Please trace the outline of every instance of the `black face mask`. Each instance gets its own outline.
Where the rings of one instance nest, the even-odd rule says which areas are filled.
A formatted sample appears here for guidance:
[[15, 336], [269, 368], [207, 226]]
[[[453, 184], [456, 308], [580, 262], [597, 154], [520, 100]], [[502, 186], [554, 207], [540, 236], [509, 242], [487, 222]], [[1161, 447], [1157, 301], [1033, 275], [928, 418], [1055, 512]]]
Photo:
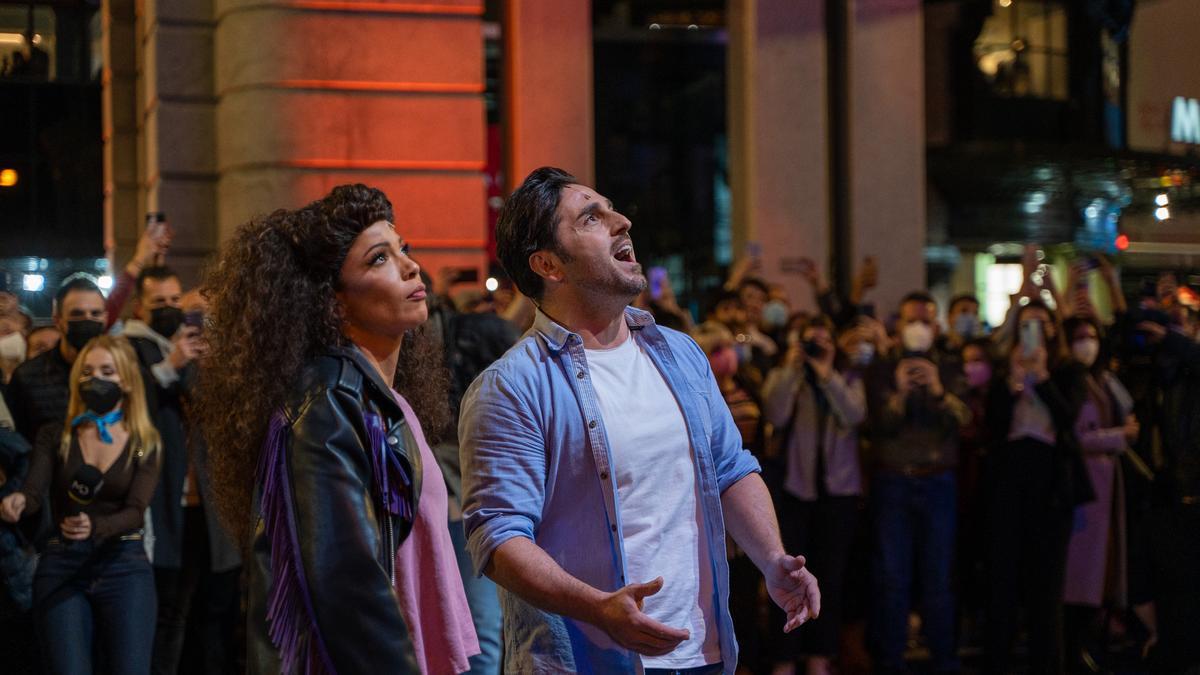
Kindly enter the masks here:
[[65, 338], [68, 344], [76, 350], [80, 350], [92, 339], [104, 333], [105, 325], [103, 322], [87, 319], [69, 320]]
[[99, 415], [103, 415], [113, 410], [122, 399], [124, 393], [118, 383], [94, 377], [79, 384], [80, 397], [88, 410]]
[[169, 306], [164, 306], [151, 310], [149, 325], [155, 332], [164, 337], [171, 338], [176, 333], [183, 322], [184, 314], [181, 308]]

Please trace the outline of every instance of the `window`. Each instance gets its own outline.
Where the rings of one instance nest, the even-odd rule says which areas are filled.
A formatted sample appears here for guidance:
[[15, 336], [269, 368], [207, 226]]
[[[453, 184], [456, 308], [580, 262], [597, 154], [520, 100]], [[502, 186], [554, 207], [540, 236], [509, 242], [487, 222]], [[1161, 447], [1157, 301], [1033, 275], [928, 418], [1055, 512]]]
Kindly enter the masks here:
[[978, 67], [992, 85], [994, 93], [1000, 96], [1066, 100], [1068, 96], [1067, 9], [1058, 0], [993, 0], [992, 15], [986, 20], [974, 46], [974, 55]]

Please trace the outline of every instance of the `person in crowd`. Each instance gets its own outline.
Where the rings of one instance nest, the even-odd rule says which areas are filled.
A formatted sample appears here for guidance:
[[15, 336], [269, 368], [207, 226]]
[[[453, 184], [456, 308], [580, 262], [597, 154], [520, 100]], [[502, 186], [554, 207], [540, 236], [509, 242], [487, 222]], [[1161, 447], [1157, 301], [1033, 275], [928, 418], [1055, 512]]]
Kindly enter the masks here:
[[948, 330], [943, 334], [939, 336], [938, 345], [939, 350], [944, 354], [959, 353], [969, 341], [985, 336], [984, 327], [979, 317], [980, 303], [975, 296], [968, 294], [962, 294], [951, 299], [947, 313], [947, 322]]
[[[788, 549], [812, 551], [808, 565], [822, 581], [824, 612], [804, 636], [806, 642], [790, 655], [794, 659], [802, 654], [807, 656], [806, 671], [810, 675], [826, 675], [833, 672], [833, 663], [838, 653], [843, 603], [843, 588], [863, 494], [863, 478], [860, 464], [858, 427], [866, 418], [866, 398], [860, 370], [835, 368], [836, 352], [832, 320], [820, 315], [788, 339], [789, 347], [782, 364], [768, 374], [763, 393], [768, 420], [786, 439], [784, 494], [781, 498], [780, 525]], [[842, 361], [858, 358], [857, 342], [847, 342]]]
[[60, 425], [66, 416], [71, 368], [80, 350], [89, 340], [105, 333], [108, 317], [103, 296], [93, 277], [81, 273], [66, 278], [55, 295], [52, 310], [55, 326], [63, 337], [55, 348], [25, 362], [15, 370], [4, 394], [7, 403], [14, 420], [15, 428], [32, 443], [40, 429], [47, 424]]
[[959, 592], [960, 614], [964, 622], [963, 641], [974, 643], [983, 625], [983, 615], [986, 605], [986, 534], [982, 477], [986, 471], [988, 443], [987, 405], [996, 365], [992, 357], [992, 341], [984, 337], [976, 337], [964, 343], [959, 354], [962, 371], [958, 395], [971, 413], [970, 421], [961, 428], [958, 473], [958, 530], [955, 566]]
[[58, 328], [52, 324], [45, 325], [34, 327], [29, 334], [27, 340], [27, 359], [33, 359], [53, 349], [57, 348], [62, 335]]
[[871, 488], [876, 531], [876, 604], [878, 667], [884, 671], [903, 671], [914, 578], [920, 589], [923, 626], [936, 670], [947, 671], [959, 668], [955, 639], [955, 602], [951, 586], [953, 558], [956, 536], [956, 474], [961, 426], [969, 422], [970, 411], [945, 383], [954, 376], [934, 349], [937, 327], [937, 313], [935, 301], [925, 292], [913, 292], [902, 298], [897, 325], [900, 343], [893, 353], [877, 361], [866, 376], [875, 472]]
[[1063, 599], [1066, 605], [1065, 660], [1069, 667], [1079, 661], [1090, 670], [1098, 666], [1092, 653], [1100, 643], [1099, 607], [1123, 609], [1127, 606], [1125, 509], [1121, 464], [1118, 458], [1139, 435], [1140, 427], [1132, 413], [1133, 401], [1125, 388], [1099, 357], [1101, 352], [1100, 327], [1094, 318], [1077, 316], [1064, 323], [1064, 334], [1070, 341], [1071, 360], [1081, 368], [1086, 394], [1075, 423], [1075, 433], [1082, 451], [1095, 500], [1076, 507], [1067, 556], [1067, 570]]
[[470, 659], [470, 674], [475, 675], [492, 675], [501, 672], [502, 642], [502, 620], [497, 587], [489, 578], [476, 576], [466, 547], [462, 511], [462, 473], [459, 454], [457, 420], [462, 398], [472, 381], [515, 343], [519, 336], [515, 326], [495, 312], [456, 312], [446, 299], [430, 293], [428, 297], [430, 330], [441, 337], [447, 367], [450, 374], [449, 398], [450, 422], [445, 429], [442, 441], [433, 447], [449, 493], [449, 527], [459, 569], [481, 651]]
[[1017, 336], [1005, 354], [1007, 368], [995, 381], [989, 394], [987, 413], [990, 443], [987, 514], [989, 595], [984, 656], [988, 672], [1011, 673], [1012, 642], [1015, 636], [1018, 608], [1024, 604], [1028, 638], [1028, 661], [1031, 672], [1063, 672], [1062, 607], [1067, 550], [1074, 507], [1093, 498], [1074, 429], [1083, 390], [1077, 369], [1066, 363], [1064, 346], [1053, 312], [1039, 300], [1030, 300], [1014, 314]]
[[[32, 606], [32, 585], [36, 562], [36, 556], [25, 535], [13, 524], [0, 521], [0, 656], [0, 662], [8, 673], [34, 672], [37, 668], [34, 653], [35, 641], [29, 612]], [[29, 442], [14, 429], [12, 419], [2, 397], [0, 397], [0, 501], [22, 488], [29, 468], [31, 449]]]
[[447, 424], [447, 379], [439, 345], [422, 328], [427, 318], [426, 290], [407, 245], [395, 229], [393, 207], [381, 191], [362, 185], [346, 185], [296, 211], [280, 210], [242, 226], [225, 246], [204, 285], [211, 303], [204, 330], [210, 346], [196, 393], [196, 411], [208, 448], [217, 505], [239, 541], [248, 543], [248, 672], [462, 673], [479, 650], [447, 526], [448, 498], [445, 483], [422, 429], [435, 434]]
[[722, 323], [708, 320], [693, 331], [693, 337], [707, 357], [719, 390], [726, 405], [729, 409], [742, 440], [742, 446], [757, 455], [761, 450], [762, 440], [762, 423], [761, 402], [758, 396], [758, 388], [749, 373], [749, 367], [739, 367], [737, 355], [734, 349], [734, 337]]
[[135, 296], [140, 289], [139, 279], [145, 269], [161, 265], [168, 253], [173, 233], [167, 222], [149, 223], [142, 231], [137, 242], [134, 254], [114, 280], [113, 286], [105, 300], [108, 317], [106, 328], [111, 328], [117, 321], [131, 296]]
[[197, 326], [185, 326], [180, 278], [168, 267], [153, 266], [142, 269], [134, 289], [133, 317], [124, 323], [121, 334], [129, 340], [135, 351], [147, 383], [150, 412], [162, 437], [163, 449], [161, 478], [151, 503], [151, 518], [154, 537], [153, 559], [158, 605], [153, 672], [165, 675], [178, 672], [191, 603], [202, 570], [207, 570], [209, 561], [194, 554], [209, 538], [193, 466], [188, 457], [188, 438], [184, 408], [195, 381], [195, 361], [202, 355], [203, 345]]
[[504, 205], [497, 224], [498, 255], [508, 274], [539, 309], [533, 330], [474, 382], [463, 401], [459, 425], [464, 482], [465, 528], [476, 571], [487, 574], [500, 585], [505, 618], [506, 672], [657, 672], [734, 673], [739, 659], [727, 603], [729, 589], [725, 529], [765, 575], [769, 596], [787, 612], [786, 632], [819, 614], [819, 590], [802, 557], [788, 555], [782, 546], [771, 500], [752, 455], [746, 451], [702, 351], [687, 336], [655, 325], [650, 315], [627, 306], [647, 285], [629, 235], [631, 223], [602, 196], [561, 170], [544, 166], [530, 174]]
[[46, 425], [37, 433], [32, 464], [24, 486], [0, 501], [0, 517], [12, 524], [49, 506], [57, 529], [39, 558], [34, 584], [34, 611], [43, 667], [50, 673], [75, 674], [97, 672], [92, 656], [97, 652], [110, 673], [149, 673], [154, 626], [155, 594], [151, 568], [142, 542], [145, 512], [159, 475], [160, 438], [148, 414], [141, 375], [132, 348], [123, 338], [101, 335], [82, 345], [70, 371], [67, 425]]
[[1152, 667], [1163, 672], [1190, 672], [1200, 666], [1200, 641], [1196, 640], [1195, 626], [1200, 625], [1200, 576], [1195, 573], [1195, 561], [1200, 558], [1200, 345], [1179, 330], [1149, 317], [1145, 317], [1133, 326], [1143, 339], [1155, 374], [1156, 393], [1160, 394], [1163, 419], [1170, 421], [1159, 428], [1154, 456], [1157, 479], [1154, 489], [1152, 510], [1146, 520], [1150, 595], [1155, 601], [1139, 607], [1138, 615], [1151, 630], [1145, 647]]

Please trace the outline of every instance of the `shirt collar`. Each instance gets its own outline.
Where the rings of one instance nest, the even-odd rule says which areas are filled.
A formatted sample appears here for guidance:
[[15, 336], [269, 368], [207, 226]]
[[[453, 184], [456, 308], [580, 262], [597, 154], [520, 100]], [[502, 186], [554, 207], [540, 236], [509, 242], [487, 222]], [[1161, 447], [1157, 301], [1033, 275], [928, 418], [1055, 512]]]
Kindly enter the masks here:
[[[533, 329], [542, 336], [551, 351], [558, 352], [565, 348], [573, 338], [581, 341], [582, 337], [554, 321], [539, 308], [536, 313]], [[654, 325], [653, 316], [648, 312], [627, 305], [624, 311], [624, 317], [629, 328], [635, 331], [640, 330], [649, 325]]]

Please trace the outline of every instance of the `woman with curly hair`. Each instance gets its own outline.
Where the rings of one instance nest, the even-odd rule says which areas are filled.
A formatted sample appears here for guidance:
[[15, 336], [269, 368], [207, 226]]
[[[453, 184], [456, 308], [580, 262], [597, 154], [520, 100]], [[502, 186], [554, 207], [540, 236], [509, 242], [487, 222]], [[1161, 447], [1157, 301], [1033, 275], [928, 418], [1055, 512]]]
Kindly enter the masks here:
[[197, 412], [208, 441], [217, 505], [240, 541], [249, 542], [248, 670], [255, 673], [441, 673], [464, 672], [478, 647], [447, 529], [447, 490], [421, 428], [435, 433], [446, 426], [447, 383], [438, 342], [421, 329], [427, 317], [424, 287], [407, 245], [394, 230], [392, 206], [380, 190], [353, 184], [336, 188], [328, 196], [296, 211], [281, 210], [243, 225], [227, 244], [205, 284], [212, 307], [206, 333], [210, 346], [198, 388]]

